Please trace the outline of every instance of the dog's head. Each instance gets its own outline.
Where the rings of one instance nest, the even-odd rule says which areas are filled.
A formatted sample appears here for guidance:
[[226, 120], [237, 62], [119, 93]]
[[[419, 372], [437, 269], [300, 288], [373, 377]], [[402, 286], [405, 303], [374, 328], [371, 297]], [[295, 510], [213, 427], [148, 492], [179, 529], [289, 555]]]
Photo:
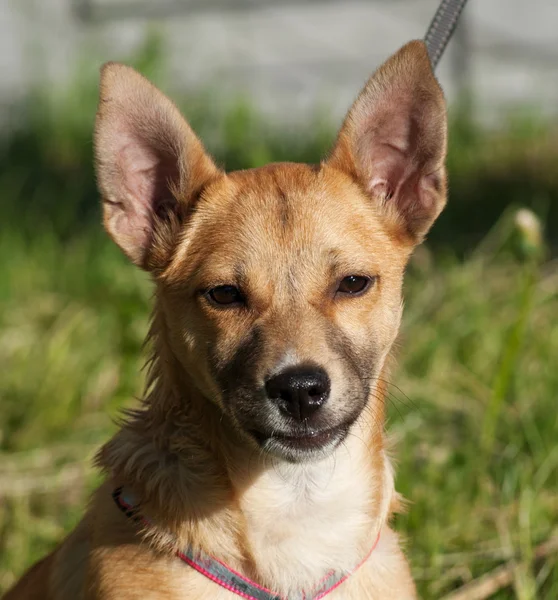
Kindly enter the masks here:
[[398, 330], [401, 314], [401, 284], [405, 265], [414, 246], [420, 242], [445, 204], [446, 115], [443, 95], [434, 75], [423, 43], [411, 41], [372, 76], [350, 110], [330, 156], [319, 167], [288, 163], [226, 174], [217, 168], [172, 102], [131, 68], [111, 63], [103, 68], [96, 131], [97, 174], [103, 201], [105, 227], [114, 240], [133, 262], [152, 273], [157, 285], [160, 315], [172, 354], [208, 402], [214, 402], [247, 442], [290, 461], [304, 460], [327, 454], [340, 442], [374, 396], [373, 389]]

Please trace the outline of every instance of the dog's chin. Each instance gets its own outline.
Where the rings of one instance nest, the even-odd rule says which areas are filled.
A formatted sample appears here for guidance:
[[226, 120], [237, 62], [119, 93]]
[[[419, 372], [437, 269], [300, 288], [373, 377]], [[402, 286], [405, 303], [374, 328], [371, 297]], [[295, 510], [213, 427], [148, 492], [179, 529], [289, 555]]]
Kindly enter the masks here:
[[309, 428], [303, 431], [290, 433], [273, 432], [267, 433], [255, 430], [248, 431], [264, 452], [290, 462], [297, 463], [321, 460], [331, 454], [343, 441], [347, 435], [350, 427], [350, 423], [345, 423], [331, 428], [314, 430]]

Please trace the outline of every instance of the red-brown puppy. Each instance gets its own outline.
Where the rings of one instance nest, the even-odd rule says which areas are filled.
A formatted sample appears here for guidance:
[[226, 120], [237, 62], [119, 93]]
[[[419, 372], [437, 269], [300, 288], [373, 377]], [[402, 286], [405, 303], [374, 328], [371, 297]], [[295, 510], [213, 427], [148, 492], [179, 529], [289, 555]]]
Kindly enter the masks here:
[[349, 112], [330, 156], [317, 166], [284, 163], [227, 174], [219, 170], [171, 101], [126, 65], [105, 65], [95, 135], [98, 180], [103, 200], [105, 229], [133, 263], [151, 272], [157, 291], [151, 332], [150, 380], [141, 407], [128, 414], [119, 432], [99, 451], [98, 464], [108, 474], [80, 524], [52, 554], [31, 569], [7, 596], [9, 600], [143, 599], [226, 600], [249, 598], [413, 599], [416, 595], [407, 564], [388, 519], [397, 505], [391, 467], [384, 448], [384, 382], [388, 357], [400, 325], [402, 272], [415, 245], [419, 244], [445, 204], [446, 113], [444, 100], [422, 42], [412, 42], [387, 61], [371, 78]]

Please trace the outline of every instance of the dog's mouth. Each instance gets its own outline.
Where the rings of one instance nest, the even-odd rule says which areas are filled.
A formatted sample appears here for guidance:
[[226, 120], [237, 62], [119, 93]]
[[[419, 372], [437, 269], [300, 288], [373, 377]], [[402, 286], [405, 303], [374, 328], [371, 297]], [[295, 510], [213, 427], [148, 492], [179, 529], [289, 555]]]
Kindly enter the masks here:
[[345, 423], [332, 428], [322, 429], [307, 428], [299, 432], [288, 434], [276, 431], [270, 432], [264, 432], [253, 430], [249, 432], [263, 450], [273, 454], [279, 455], [289, 460], [297, 461], [315, 454], [324, 455], [338, 446], [345, 438], [350, 427], [350, 423]]

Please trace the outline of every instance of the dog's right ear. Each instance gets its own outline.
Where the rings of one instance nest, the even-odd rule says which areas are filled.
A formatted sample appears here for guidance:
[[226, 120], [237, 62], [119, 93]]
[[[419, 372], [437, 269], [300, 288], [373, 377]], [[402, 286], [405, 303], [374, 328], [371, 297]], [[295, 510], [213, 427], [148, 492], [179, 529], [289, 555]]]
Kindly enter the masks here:
[[163, 267], [165, 262], [170, 258], [172, 230], [187, 213], [189, 205], [207, 183], [220, 173], [198, 139], [173, 103], [153, 85], [133, 69], [122, 64], [108, 63], [101, 70], [100, 99], [95, 126], [95, 151], [98, 185], [102, 196], [104, 225], [113, 240], [135, 264], [149, 270]]
[[328, 164], [345, 172], [358, 181], [374, 203], [386, 214], [401, 233], [414, 244], [420, 242], [446, 203], [446, 178], [445, 161], [447, 145], [446, 105], [442, 91], [434, 75], [426, 47], [423, 41], [414, 41], [407, 44], [383, 64], [369, 80], [350, 110], [340, 131]]

